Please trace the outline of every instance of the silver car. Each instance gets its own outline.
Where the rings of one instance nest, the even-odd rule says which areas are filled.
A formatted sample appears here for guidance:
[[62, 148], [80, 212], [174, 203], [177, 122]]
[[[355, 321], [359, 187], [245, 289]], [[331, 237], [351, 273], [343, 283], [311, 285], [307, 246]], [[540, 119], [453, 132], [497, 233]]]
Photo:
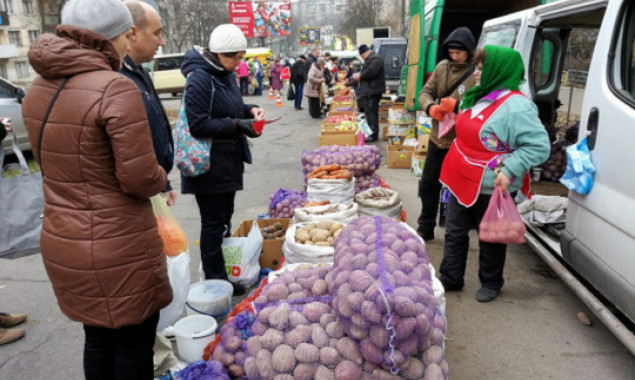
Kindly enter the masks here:
[[[26, 151], [31, 149], [27, 131], [24, 124], [22, 116], [22, 100], [25, 95], [25, 90], [9, 82], [5, 78], [0, 78], [0, 118], [7, 118], [11, 119], [11, 126], [18, 139], [19, 146], [22, 151]], [[12, 137], [10, 133], [2, 143], [6, 153], [12, 153]]]

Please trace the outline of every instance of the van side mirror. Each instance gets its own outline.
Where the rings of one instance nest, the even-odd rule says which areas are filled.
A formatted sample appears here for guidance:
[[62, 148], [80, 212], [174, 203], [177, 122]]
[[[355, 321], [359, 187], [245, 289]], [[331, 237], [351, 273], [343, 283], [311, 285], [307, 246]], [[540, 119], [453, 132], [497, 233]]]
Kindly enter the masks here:
[[392, 57], [392, 61], [391, 66], [394, 70], [395, 69], [399, 68], [399, 59], [396, 57]]

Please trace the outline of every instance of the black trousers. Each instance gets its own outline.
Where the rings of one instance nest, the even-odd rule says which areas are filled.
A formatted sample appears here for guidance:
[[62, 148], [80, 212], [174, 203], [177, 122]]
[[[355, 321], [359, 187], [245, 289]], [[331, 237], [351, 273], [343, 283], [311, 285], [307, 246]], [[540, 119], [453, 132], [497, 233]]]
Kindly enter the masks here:
[[234, 212], [234, 206], [235, 192], [220, 194], [195, 194], [201, 217], [201, 228], [200, 245], [202, 266], [206, 279], [219, 279], [228, 280], [222, 250], [222, 238], [231, 236], [231, 219]]
[[364, 110], [367, 121], [369, 126], [373, 132], [373, 135], [369, 138], [378, 138], [379, 134], [379, 118], [378, 114], [379, 110], [379, 105], [382, 95], [376, 95], [374, 96], [364, 96]]
[[84, 369], [86, 380], [128, 380], [132, 379], [145, 380], [154, 380], [153, 357], [154, 353], [153, 349], [155, 340], [156, 330], [159, 319], [159, 311], [138, 325], [125, 326], [118, 329], [114, 329], [84, 325], [85, 335], [84, 362]]
[[443, 149], [438, 147], [431, 141], [428, 145], [428, 151], [426, 157], [422, 175], [419, 182], [418, 195], [420, 197], [422, 205], [421, 213], [418, 219], [418, 232], [424, 236], [433, 234], [436, 223], [436, 219], [439, 207], [440, 191], [442, 186], [439, 180], [441, 170], [444, 159], [450, 149]]
[[249, 77], [240, 77], [240, 84], [241, 94], [244, 95], [248, 95]]
[[321, 109], [320, 100], [319, 98], [307, 97], [309, 108], [309, 115], [313, 118], [320, 118], [321, 116]]
[[[491, 195], [485, 194], [480, 194], [475, 204], [468, 208], [460, 204], [454, 195], [451, 196], [448, 206], [446, 218], [446, 227], [444, 253], [440, 268], [440, 277], [444, 284], [451, 288], [462, 288], [464, 284], [464, 277], [469, 244], [468, 232], [472, 229], [477, 229], [488, 206]], [[483, 242], [479, 240], [479, 268], [478, 275], [482, 287], [499, 290], [504, 285], [503, 272], [506, 256], [506, 244]]]

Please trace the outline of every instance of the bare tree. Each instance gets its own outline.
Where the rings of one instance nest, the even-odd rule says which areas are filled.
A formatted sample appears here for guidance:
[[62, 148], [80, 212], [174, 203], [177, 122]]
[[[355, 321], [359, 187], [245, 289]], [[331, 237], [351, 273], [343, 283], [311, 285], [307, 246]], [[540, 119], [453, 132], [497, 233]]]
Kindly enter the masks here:
[[389, 21], [390, 17], [383, 15], [393, 13], [383, 9], [387, 2], [383, 0], [348, 0], [347, 6], [343, 16], [342, 17], [340, 26], [338, 32], [353, 38], [355, 34], [356, 29], [365, 27], [382, 26]]

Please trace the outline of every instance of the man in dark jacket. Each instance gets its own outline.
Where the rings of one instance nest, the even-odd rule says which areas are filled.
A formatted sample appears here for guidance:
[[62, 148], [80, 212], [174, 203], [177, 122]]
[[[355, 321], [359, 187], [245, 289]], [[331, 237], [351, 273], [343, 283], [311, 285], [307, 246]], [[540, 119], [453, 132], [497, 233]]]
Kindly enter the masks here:
[[[129, 39], [130, 48], [127, 55], [124, 59], [120, 72], [136, 84], [142, 95], [151, 131], [154, 149], [158, 163], [168, 174], [173, 167], [174, 157], [174, 146], [171, 128], [167, 116], [147, 70], [142, 67], [140, 63], [151, 62], [159, 46], [166, 46], [161, 34], [162, 27], [159, 14], [154, 8], [146, 3], [134, 0], [130, 0], [125, 3], [133, 17], [132, 33]], [[167, 187], [163, 190], [168, 199], [168, 205], [174, 205], [177, 193], [168, 181]]]
[[294, 86], [295, 92], [295, 110], [302, 110], [301, 106], [304, 84], [306, 81], [306, 70], [305, 66], [306, 62], [306, 58], [304, 55], [300, 55], [297, 60], [293, 65], [291, 69], [291, 82]]
[[318, 47], [314, 47], [309, 55], [305, 64], [305, 73], [304, 75], [305, 83], [308, 78], [308, 73], [311, 67], [317, 60], [320, 54], [320, 48]]
[[383, 60], [370, 49], [367, 45], [364, 44], [359, 47], [359, 54], [365, 60], [360, 74], [353, 74], [353, 79], [360, 82], [360, 94], [364, 102], [364, 108], [367, 121], [370, 128], [372, 129], [373, 133], [366, 141], [371, 142], [377, 141], [379, 132], [379, 119], [378, 117], [379, 105], [382, 95], [386, 88]]

